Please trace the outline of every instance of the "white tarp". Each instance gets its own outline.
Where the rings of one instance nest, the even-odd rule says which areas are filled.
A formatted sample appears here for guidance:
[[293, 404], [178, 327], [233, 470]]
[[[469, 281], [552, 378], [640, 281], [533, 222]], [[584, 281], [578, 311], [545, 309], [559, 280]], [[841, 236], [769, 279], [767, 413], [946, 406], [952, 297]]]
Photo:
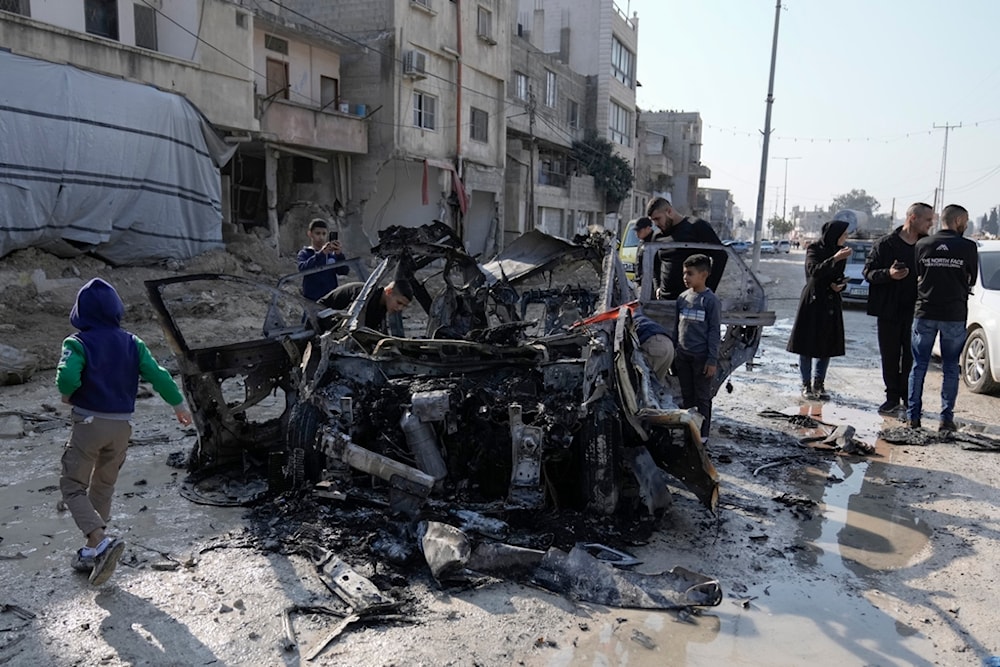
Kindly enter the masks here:
[[219, 168], [233, 153], [221, 142], [199, 110], [183, 97], [147, 86], [0, 51], [0, 257], [26, 247], [40, 247], [65, 256], [87, 251], [116, 264], [138, 264], [168, 258], [185, 259], [222, 246]]

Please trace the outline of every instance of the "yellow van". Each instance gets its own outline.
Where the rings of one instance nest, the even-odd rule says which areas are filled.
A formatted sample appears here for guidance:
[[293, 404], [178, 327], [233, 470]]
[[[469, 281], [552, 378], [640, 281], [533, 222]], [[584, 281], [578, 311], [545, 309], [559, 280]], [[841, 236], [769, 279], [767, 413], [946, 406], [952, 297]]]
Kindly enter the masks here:
[[632, 220], [627, 223], [622, 235], [622, 240], [619, 249], [619, 257], [624, 266], [626, 273], [628, 279], [634, 282], [635, 278], [636, 258], [638, 245], [640, 241], [635, 229], [636, 220]]

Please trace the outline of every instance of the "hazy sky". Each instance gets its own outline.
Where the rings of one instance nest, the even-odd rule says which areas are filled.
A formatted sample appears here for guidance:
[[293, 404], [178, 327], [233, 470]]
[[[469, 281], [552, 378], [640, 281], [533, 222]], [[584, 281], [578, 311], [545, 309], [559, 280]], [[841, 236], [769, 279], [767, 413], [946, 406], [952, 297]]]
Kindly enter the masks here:
[[[778, 39], [770, 157], [800, 158], [787, 161], [787, 208], [827, 206], [836, 195], [864, 188], [882, 204], [879, 212], [889, 213], [894, 199], [897, 218], [914, 201], [932, 202], [940, 178], [945, 131], [932, 126], [963, 123], [949, 134], [944, 201], [966, 205], [974, 219], [1000, 203], [1000, 49], [995, 38], [1000, 26], [1000, 0], [783, 0]], [[699, 111], [704, 124], [702, 160], [713, 172], [701, 185], [729, 189], [747, 219], [752, 219], [756, 208], [775, 6], [775, 0], [618, 0], [619, 8], [639, 15], [638, 104], [641, 109]], [[781, 214], [784, 203], [785, 160], [769, 159], [764, 215]]]

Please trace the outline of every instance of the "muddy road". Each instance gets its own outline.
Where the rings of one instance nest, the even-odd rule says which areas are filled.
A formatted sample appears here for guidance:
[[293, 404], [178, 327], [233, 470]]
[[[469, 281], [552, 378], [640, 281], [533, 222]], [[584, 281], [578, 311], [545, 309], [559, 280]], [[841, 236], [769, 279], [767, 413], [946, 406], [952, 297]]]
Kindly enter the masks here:
[[[2, 481], [0, 489], [0, 664], [21, 665], [591, 665], [973, 665], [1000, 651], [999, 614], [995, 601], [1000, 545], [998, 452], [969, 450], [954, 442], [888, 444], [877, 433], [900, 423], [875, 413], [883, 398], [873, 320], [857, 307], [845, 312], [848, 356], [833, 360], [826, 384], [834, 399], [825, 404], [800, 401], [796, 358], [784, 350], [803, 279], [801, 251], [763, 259], [761, 269], [778, 322], [767, 330], [755, 365], [732, 374], [732, 392], [719, 392], [709, 452], [722, 478], [718, 516], [711, 515], [692, 497], [678, 490], [672, 509], [653, 526], [652, 536], [629, 544], [642, 572], [659, 572], [679, 565], [720, 580], [723, 602], [695, 614], [613, 608], [571, 601], [523, 581], [481, 580], [474, 585], [440, 587], [423, 567], [394, 568], [351, 549], [344, 559], [402, 605], [379, 620], [351, 624], [326, 644], [343, 619], [321, 612], [335, 603], [308, 558], [291, 550], [281, 508], [220, 507], [192, 502], [181, 495], [185, 473], [175, 465], [191, 447], [195, 435], [178, 428], [169, 409], [154, 397], [139, 399], [132, 448], [121, 474], [111, 527], [129, 542], [123, 562], [110, 582], [97, 590], [69, 568], [69, 556], [81, 541], [69, 514], [58, 510], [58, 460], [68, 431], [51, 370], [42, 370], [26, 385], [0, 387]], [[973, 395], [961, 388], [955, 417], [965, 432], [1000, 434], [1000, 399]], [[802, 426], [804, 415], [831, 425], [849, 424], [876, 452], [867, 456], [845, 454], [822, 444], [803, 445], [799, 440], [825, 434], [830, 428]], [[325, 505], [293, 534], [305, 544], [334, 526], [348, 532], [335, 505]], [[8, 299], [4, 314], [8, 322], [28, 321], [59, 339], [68, 307], [52, 296], [59, 323], [18, 318]], [[127, 324], [165, 355], [155, 323], [136, 305]], [[941, 370], [931, 366], [924, 405], [936, 406]], [[0, 340], [23, 347], [30, 337], [15, 324]], [[236, 479], [216, 490], [223, 495], [247, 492]], [[288, 618], [297, 645], [287, 645], [285, 610], [298, 607]], [[936, 414], [925, 414], [924, 423], [936, 424]]]

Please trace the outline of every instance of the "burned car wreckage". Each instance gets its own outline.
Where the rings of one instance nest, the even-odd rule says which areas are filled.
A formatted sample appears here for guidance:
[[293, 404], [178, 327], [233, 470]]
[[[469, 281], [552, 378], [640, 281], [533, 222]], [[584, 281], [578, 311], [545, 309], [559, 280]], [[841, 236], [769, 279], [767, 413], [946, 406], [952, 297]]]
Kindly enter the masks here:
[[[374, 254], [382, 260], [368, 276], [360, 260], [350, 260], [353, 277], [364, 282], [357, 299], [345, 310], [335, 311], [298, 297], [299, 273], [268, 286], [235, 276], [201, 274], [148, 281], [147, 290], [178, 363], [200, 437], [187, 462], [192, 473], [267, 463], [272, 490], [309, 486], [348, 496], [353, 488], [387, 489], [391, 507], [413, 515], [428, 496], [437, 495], [469, 503], [499, 501], [509, 509], [576, 508], [603, 515], [643, 508], [653, 514], [669, 505], [668, 477], [673, 477], [713, 511], [718, 498], [718, 477], [700, 442], [698, 413], [681, 409], [676, 386], [659, 386], [638, 344], [631, 309], [640, 302], [645, 313], [672, 331], [675, 303], [635, 295], [609, 236], [600, 233], [567, 241], [533, 231], [518, 238], [490, 263], [479, 265], [447, 226], [437, 223], [414, 228], [394, 227], [382, 232]], [[764, 325], [774, 322], [760, 285], [738, 256], [731, 255], [720, 288], [724, 328], [715, 391], [736, 367], [752, 361]], [[365, 308], [390, 281], [405, 278], [414, 286], [414, 303], [404, 315], [389, 316], [390, 334], [364, 327]], [[227, 341], [222, 333], [190, 337], [185, 330], [208, 313], [247, 330], [256, 326], [255, 339]], [[651, 262], [661, 244], [652, 244], [644, 259]]]

